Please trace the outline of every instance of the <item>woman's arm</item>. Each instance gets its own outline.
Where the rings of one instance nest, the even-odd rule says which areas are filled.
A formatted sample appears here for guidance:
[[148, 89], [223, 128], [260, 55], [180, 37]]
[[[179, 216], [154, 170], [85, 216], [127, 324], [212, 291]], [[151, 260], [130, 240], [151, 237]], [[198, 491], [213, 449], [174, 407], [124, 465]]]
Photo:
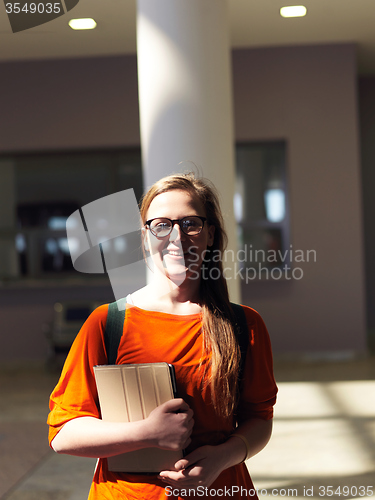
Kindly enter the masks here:
[[[239, 462], [252, 457], [261, 451], [268, 443], [272, 434], [273, 420], [266, 420], [258, 418], [255, 418], [244, 422], [237, 428], [233, 434], [224, 445], [229, 446], [228, 453], [233, 452], [235, 448], [239, 452], [238, 446], [233, 449], [233, 440], [238, 441], [242, 441], [242, 458]], [[245, 442], [241, 439], [234, 437], [237, 434], [244, 436], [248, 446], [246, 447]], [[232, 461], [238, 462], [238, 456], [232, 456]]]
[[[244, 459], [252, 457], [262, 450], [267, 444], [271, 436], [272, 430], [272, 420], [266, 420], [255, 418], [244, 422], [237, 428], [234, 433], [226, 442], [216, 446], [203, 446], [197, 449], [176, 463], [177, 472], [173, 471], [164, 471], [160, 473], [160, 477], [167, 483], [179, 488], [184, 488], [188, 487], [195, 488], [201, 485], [209, 487], [223, 470], [242, 462]], [[245, 437], [248, 444], [247, 447], [243, 439], [234, 437], [237, 433]]]
[[154, 409], [146, 419], [134, 422], [106, 422], [94, 417], [81, 417], [70, 420], [62, 428], [51, 442], [52, 448], [58, 453], [97, 458], [107, 457], [147, 447], [155, 447], [172, 450], [184, 449], [191, 441], [190, 436], [194, 423], [192, 409], [181, 399], [173, 399]]

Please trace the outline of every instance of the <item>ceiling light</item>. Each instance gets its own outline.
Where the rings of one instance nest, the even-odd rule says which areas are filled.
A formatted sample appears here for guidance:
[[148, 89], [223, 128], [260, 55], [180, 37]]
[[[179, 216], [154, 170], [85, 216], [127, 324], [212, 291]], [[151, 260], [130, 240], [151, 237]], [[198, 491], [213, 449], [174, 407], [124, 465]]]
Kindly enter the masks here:
[[286, 18], [293, 17], [302, 17], [306, 15], [307, 11], [306, 7], [301, 5], [296, 5], [298, 6], [286, 6], [281, 8], [280, 10], [280, 14], [281, 16]]
[[90, 18], [83, 18], [79, 19], [72, 19], [69, 21], [69, 25], [72, 29], [77, 30], [81, 30], [94, 29], [97, 25], [97, 24], [94, 19]]

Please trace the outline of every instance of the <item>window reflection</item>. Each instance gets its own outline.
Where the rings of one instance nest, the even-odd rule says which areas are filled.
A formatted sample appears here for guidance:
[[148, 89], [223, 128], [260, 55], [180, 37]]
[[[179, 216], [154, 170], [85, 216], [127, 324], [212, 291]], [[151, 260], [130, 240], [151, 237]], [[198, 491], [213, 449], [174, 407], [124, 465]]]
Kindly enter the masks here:
[[265, 204], [267, 220], [271, 222], [280, 222], [284, 219], [285, 215], [285, 193], [283, 189], [277, 188], [275, 189], [269, 189], [264, 192]]

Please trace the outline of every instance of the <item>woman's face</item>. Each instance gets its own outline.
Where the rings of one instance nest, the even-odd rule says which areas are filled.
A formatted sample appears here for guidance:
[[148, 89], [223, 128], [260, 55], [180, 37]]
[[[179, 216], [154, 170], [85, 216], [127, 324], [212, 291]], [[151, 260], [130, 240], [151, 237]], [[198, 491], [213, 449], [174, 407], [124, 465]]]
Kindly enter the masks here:
[[[147, 228], [145, 236], [145, 247], [150, 253], [155, 267], [179, 286], [186, 278], [195, 279], [200, 279], [200, 270], [205, 249], [213, 244], [215, 226], [209, 226], [205, 220], [202, 231], [198, 234], [193, 236], [187, 235], [183, 232], [177, 223], [173, 227], [171, 234], [163, 238], [156, 237]], [[151, 203], [146, 216], [147, 220], [158, 218], [181, 219], [188, 216], [198, 216], [205, 217], [206, 213], [204, 207], [199, 199], [182, 190], [172, 190], [156, 196]]]

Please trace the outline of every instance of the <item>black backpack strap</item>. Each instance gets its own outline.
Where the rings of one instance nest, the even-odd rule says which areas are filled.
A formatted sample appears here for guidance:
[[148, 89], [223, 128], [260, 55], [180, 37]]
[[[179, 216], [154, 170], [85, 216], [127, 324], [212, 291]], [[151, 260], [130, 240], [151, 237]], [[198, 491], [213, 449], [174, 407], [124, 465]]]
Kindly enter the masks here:
[[239, 372], [239, 376], [238, 378], [240, 382], [243, 380], [246, 356], [249, 342], [249, 336], [247, 322], [245, 313], [243, 307], [238, 304], [232, 303], [230, 304], [236, 320], [235, 331], [240, 350], [241, 355]]
[[126, 309], [126, 298], [122, 298], [115, 302], [109, 304], [108, 313], [104, 336], [106, 351], [109, 365], [116, 364], [117, 354], [120, 341], [123, 331]]

